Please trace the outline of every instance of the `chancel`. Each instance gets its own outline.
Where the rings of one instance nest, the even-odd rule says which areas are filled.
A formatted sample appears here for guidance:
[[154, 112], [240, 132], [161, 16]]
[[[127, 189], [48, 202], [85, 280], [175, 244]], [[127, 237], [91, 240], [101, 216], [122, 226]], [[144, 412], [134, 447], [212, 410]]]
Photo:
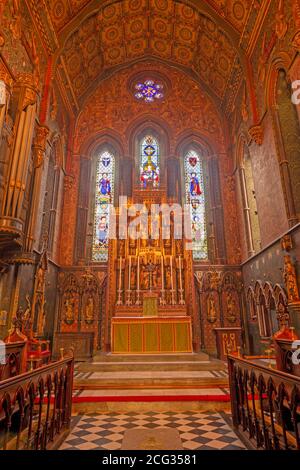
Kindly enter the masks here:
[[100, 450], [112, 452], [103, 464], [135, 463], [112, 454], [118, 450], [300, 450], [300, 299], [299, 295], [300, 229], [300, 106], [298, 102], [300, 77], [300, 0], [51, 0], [1, 0], [0, 11], [0, 341], [0, 450]]

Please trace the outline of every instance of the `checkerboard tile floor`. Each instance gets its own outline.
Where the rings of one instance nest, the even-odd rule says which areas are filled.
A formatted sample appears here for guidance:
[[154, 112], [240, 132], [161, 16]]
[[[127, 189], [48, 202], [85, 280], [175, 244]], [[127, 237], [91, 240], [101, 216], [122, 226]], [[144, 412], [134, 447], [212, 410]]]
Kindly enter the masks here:
[[142, 414], [134, 412], [129, 412], [122, 414], [117, 413], [81, 415], [75, 418], [76, 422], [70, 434], [60, 448], [60, 450], [122, 450], [122, 443], [125, 431], [129, 429], [142, 429], [173, 428], [178, 429], [184, 450], [241, 450], [246, 449], [228, 423], [228, 418], [223, 419], [226, 415], [212, 412], [184, 412], [180, 413], [172, 412], [163, 412], [159, 413], [151, 412], [146, 412]]

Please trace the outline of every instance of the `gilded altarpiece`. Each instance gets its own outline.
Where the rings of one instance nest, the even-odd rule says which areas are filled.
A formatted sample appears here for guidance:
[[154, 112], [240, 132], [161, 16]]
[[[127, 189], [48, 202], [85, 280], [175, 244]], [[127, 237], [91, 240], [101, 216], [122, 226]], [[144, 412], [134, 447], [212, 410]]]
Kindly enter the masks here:
[[[192, 352], [193, 348], [192, 333], [192, 325], [194, 321], [194, 307], [189, 276], [192, 276], [192, 252], [184, 250], [185, 240], [176, 238], [176, 222], [171, 215], [170, 220], [170, 238], [163, 239], [163, 228], [164, 218], [160, 213], [156, 219], [148, 217], [148, 232], [138, 239], [131, 238], [112, 240], [109, 261], [109, 282], [108, 286], [109, 298], [107, 309], [105, 336], [106, 349], [116, 353], [163, 353]], [[150, 210], [150, 204], [156, 204], [167, 203], [165, 188], [158, 189], [135, 189], [133, 196], [133, 202], [138, 204], [142, 203]], [[151, 227], [157, 223], [157, 238], [151, 238]]]

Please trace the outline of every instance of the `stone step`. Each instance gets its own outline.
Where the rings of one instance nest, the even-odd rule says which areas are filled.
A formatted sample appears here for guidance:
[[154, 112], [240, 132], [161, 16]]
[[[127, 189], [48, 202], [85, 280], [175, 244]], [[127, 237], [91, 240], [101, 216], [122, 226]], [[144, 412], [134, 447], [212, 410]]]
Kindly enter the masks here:
[[94, 388], [92, 389], [104, 388], [106, 389], [111, 388], [126, 389], [137, 388], [141, 389], [152, 388], [178, 388], [176, 387], [191, 388], [201, 386], [228, 386], [228, 378], [220, 374], [214, 373], [210, 371], [185, 371], [181, 370], [177, 371], [130, 371], [129, 370], [116, 372], [93, 372], [87, 378], [85, 373], [82, 378], [80, 375], [75, 377], [75, 388], [78, 389]]
[[77, 365], [77, 370], [81, 372], [106, 372], [131, 371], [194, 371], [209, 370], [226, 371], [226, 365], [221, 361], [214, 360], [216, 361], [187, 361], [167, 362], [163, 361], [149, 362], [128, 361], [116, 362], [99, 362], [95, 361], [91, 363], [89, 362], [81, 363]]
[[150, 362], [178, 362], [209, 361], [209, 355], [203, 352], [198, 353], [174, 354], [136, 354], [138, 355], [130, 354], [123, 354], [101, 353], [96, 353], [91, 362], [106, 362], [110, 363], [115, 362], [141, 362], [145, 363]]

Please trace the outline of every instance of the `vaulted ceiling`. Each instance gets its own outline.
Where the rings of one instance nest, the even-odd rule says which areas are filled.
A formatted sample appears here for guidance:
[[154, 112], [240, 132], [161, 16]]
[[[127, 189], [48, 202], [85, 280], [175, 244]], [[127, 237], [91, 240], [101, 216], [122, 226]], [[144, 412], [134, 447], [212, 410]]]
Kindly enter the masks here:
[[222, 103], [232, 88], [228, 84], [238, 83], [242, 75], [243, 55], [241, 46], [246, 35], [246, 26], [258, 11], [262, 0], [114, 0], [107, 1], [96, 0], [46, 0], [50, 17], [60, 47], [56, 55], [59, 74], [62, 82], [70, 94], [73, 105], [79, 107], [99, 81], [117, 68], [145, 59], [159, 60], [185, 70], [204, 85], [214, 97]]

